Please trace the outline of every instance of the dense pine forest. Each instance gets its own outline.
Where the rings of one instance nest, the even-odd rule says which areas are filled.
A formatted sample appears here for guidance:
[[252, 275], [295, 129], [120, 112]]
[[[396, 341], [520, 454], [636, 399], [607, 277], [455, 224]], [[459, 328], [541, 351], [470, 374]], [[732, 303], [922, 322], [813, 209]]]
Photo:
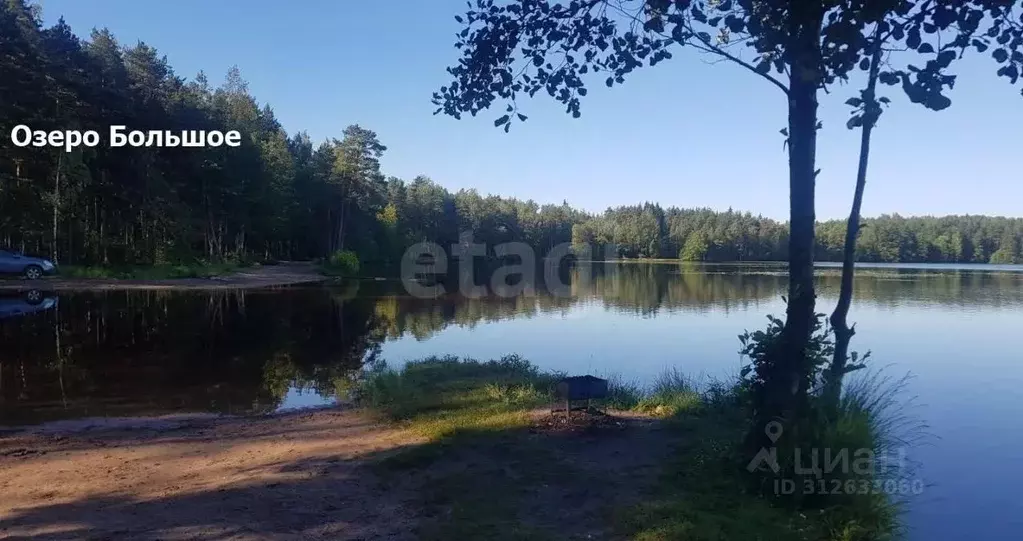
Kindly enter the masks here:
[[[237, 68], [229, 71], [220, 86], [213, 86], [203, 72], [190, 79], [178, 75], [156, 49], [144, 43], [123, 46], [108, 29], [95, 30], [84, 40], [62, 21], [43, 29], [37, 7], [23, 0], [0, 0], [0, 225], [0, 246], [53, 257], [64, 264], [112, 265], [153, 265], [175, 262], [233, 262], [275, 259], [312, 259], [347, 250], [369, 263], [395, 263], [409, 244], [425, 240], [447, 246], [456, 242], [460, 231], [472, 231], [477, 241], [489, 244], [522, 240], [542, 252], [559, 243], [596, 246], [597, 257], [652, 257], [710, 261], [786, 259], [787, 224], [748, 213], [668, 207], [650, 203], [612, 208], [597, 216], [572, 207], [479, 194], [474, 190], [451, 192], [423, 176], [408, 181], [383, 175], [380, 162], [388, 149], [372, 130], [355, 125], [339, 130], [339, 137], [315, 144], [305, 132], [287, 134], [268, 105], [256, 102]], [[1023, 219], [979, 216], [903, 217], [895, 215], [868, 219], [857, 244], [861, 261], [1023, 263]], [[13, 145], [12, 128], [24, 124], [35, 130], [107, 130], [112, 123], [139, 130], [237, 130], [244, 136], [241, 147], [79, 147], [68, 153], [62, 148]], [[818, 260], [840, 260], [844, 234], [844, 219], [818, 223]]]

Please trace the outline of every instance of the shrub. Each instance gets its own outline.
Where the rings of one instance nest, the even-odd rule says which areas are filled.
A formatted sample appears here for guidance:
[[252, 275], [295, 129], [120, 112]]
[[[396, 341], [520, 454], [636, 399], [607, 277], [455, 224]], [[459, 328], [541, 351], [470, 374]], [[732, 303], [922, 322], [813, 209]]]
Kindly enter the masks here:
[[[778, 480], [794, 481], [795, 492], [787, 497], [799, 508], [814, 509], [829, 516], [828, 522], [841, 527], [831, 532], [832, 537], [843, 539], [875, 539], [898, 529], [898, 512], [900, 496], [904, 490], [916, 490], [900, 457], [903, 450], [923, 436], [924, 426], [904, 414], [904, 404], [898, 398], [905, 386], [905, 379], [892, 381], [875, 372], [849, 382], [839, 401], [824, 392], [824, 379], [833, 349], [831, 330], [824, 325], [823, 314], [818, 314], [807, 351], [808, 362], [805, 385], [808, 391], [802, 416], [783, 422], [784, 430], [768, 443], [778, 453], [776, 466], [752, 472], [750, 480], [764, 492], [769, 492]], [[783, 353], [778, 348], [783, 323], [770, 317], [771, 323], [767, 330], [741, 335], [742, 354], [751, 360], [742, 372], [742, 384], [737, 395], [746, 402], [747, 415], [753, 418], [749, 435], [765, 434], [766, 426], [755, 415], [776, 389], [771, 389], [768, 375], [775, 371]], [[852, 361], [861, 369], [867, 356], [852, 355]], [[824, 490], [809, 491], [798, 489], [805, 486], [832, 487]], [[897, 486], [900, 492], [892, 494], [890, 489], [876, 490], [878, 486]], [[749, 445], [753, 438], [746, 438], [747, 453], [753, 452]], [[806, 469], [807, 461], [814, 464], [813, 471]], [[853, 463], [861, 459], [860, 468]], [[840, 461], [833, 457], [847, 457]]]
[[360, 267], [359, 259], [355, 252], [346, 250], [334, 251], [328, 258], [324, 269], [330, 274], [340, 276], [353, 276], [359, 273]]

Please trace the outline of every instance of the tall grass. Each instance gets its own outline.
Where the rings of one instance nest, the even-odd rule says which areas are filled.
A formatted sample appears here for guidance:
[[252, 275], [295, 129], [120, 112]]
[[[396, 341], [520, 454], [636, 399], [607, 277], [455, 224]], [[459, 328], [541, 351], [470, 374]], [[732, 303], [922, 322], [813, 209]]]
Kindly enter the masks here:
[[693, 411], [700, 407], [702, 400], [698, 382], [675, 368], [670, 368], [662, 372], [656, 379], [636, 408], [640, 411], [660, 415], [674, 415], [688, 411]]
[[601, 376], [608, 380], [609, 394], [605, 404], [611, 409], [623, 411], [637, 411], [662, 416], [670, 416], [688, 412], [695, 412], [703, 408], [728, 408], [733, 410], [741, 408], [741, 387], [738, 383], [738, 377], [721, 380], [702, 377], [695, 377], [684, 373], [676, 367], [664, 369], [647, 387], [626, 379], [615, 373], [607, 374]]
[[912, 378], [909, 374], [897, 378], [885, 373], [884, 369], [877, 369], [858, 374], [846, 382], [840, 408], [846, 418], [855, 418], [870, 427], [871, 441], [878, 456], [892, 456], [902, 450], [927, 443], [930, 439], [929, 426], [915, 415], [916, 403], [915, 397], [907, 394], [908, 385]]
[[799, 430], [797, 439], [783, 439], [778, 444], [779, 471], [757, 473], [763, 492], [771, 494], [772, 480], [792, 480], [796, 491], [790, 494], [774, 495], [776, 500], [819, 515], [824, 519], [828, 539], [886, 539], [901, 534], [901, 509], [908, 498], [924, 489], [922, 480], [915, 477], [916, 470], [908, 455], [909, 449], [927, 440], [927, 426], [913, 415], [913, 398], [906, 398], [908, 375], [897, 379], [881, 369], [856, 373], [854, 377], [847, 376], [843, 392], [835, 414], [805, 419], [791, 430]]
[[604, 375], [604, 377], [608, 382], [608, 396], [606, 400], [607, 406], [612, 409], [623, 411], [631, 410], [637, 407], [644, 397], [644, 389], [635, 382], [626, 380], [617, 374]]
[[855, 513], [858, 519], [856, 528], [847, 527], [850, 531], [865, 536], [888, 532], [898, 535], [904, 533], [900, 520], [901, 512], [909, 498], [924, 486], [916, 464], [908, 455], [910, 449], [926, 443], [931, 437], [926, 424], [915, 413], [915, 398], [906, 394], [910, 376], [895, 377], [880, 369], [874, 369], [847, 380], [840, 404], [837, 422], [829, 426], [823, 444], [842, 449], [870, 449], [875, 457], [869, 479], [876, 486], [882, 488], [881, 493], [847, 495], [843, 498], [832, 498], [832, 505], [842, 503], [846, 512]]
[[[434, 434], [454, 429], [460, 424], [477, 426], [488, 416], [505, 416], [504, 421], [510, 420], [509, 414], [551, 405], [555, 382], [565, 374], [543, 371], [518, 355], [510, 355], [494, 360], [460, 359], [454, 356], [434, 357], [411, 361], [398, 369], [381, 362], [368, 367], [356, 384], [352, 396], [362, 406], [378, 412], [393, 420], [408, 422]], [[645, 387], [616, 375], [604, 375], [608, 382], [608, 397], [603, 402], [609, 409], [630, 410], [661, 416], [668, 416], [698, 409], [704, 401], [698, 382], [675, 368], [664, 371], [650, 386]]]
[[[863, 476], [841, 472], [823, 474], [830, 491], [834, 481], [868, 481], [870, 489], [867, 493], [839, 491], [822, 496], [774, 495], [769, 482], [762, 490], [752, 489], [745, 466], [752, 458], [744, 445], [744, 437], [750, 425], [746, 386], [726, 380], [702, 384], [675, 372], [662, 375], [651, 388], [647, 401], [655, 397], [700, 396], [697, 408], [684, 408], [671, 421], [691, 436], [674, 450], [661, 486], [655, 494], [621, 515], [620, 522], [631, 538], [647, 541], [745, 539], [773, 539], [859, 541], [898, 538], [903, 532], [899, 521], [904, 500], [900, 492], [915, 481], [913, 463], [902, 460], [902, 451], [927, 440], [926, 426], [913, 415], [912, 399], [905, 399], [909, 377], [891, 377], [881, 370], [862, 373], [848, 380], [834, 423], [816, 426], [810, 439], [801, 441], [800, 446], [834, 450], [870, 449], [876, 458], [872, 472]], [[782, 465], [782, 478], [792, 478], [791, 464]], [[779, 450], [779, 460], [790, 451]], [[796, 480], [797, 489], [802, 491], [802, 480]]]
[[[740, 380], [708, 381], [691, 377], [674, 368], [662, 372], [648, 387], [614, 375], [604, 375], [610, 389], [606, 404], [611, 409], [639, 411], [672, 418], [667, 426], [687, 435], [669, 455], [663, 482], [655, 494], [629, 509], [618, 522], [635, 539], [654, 540], [783, 539], [848, 541], [887, 538], [898, 529], [899, 508], [888, 493], [828, 495], [815, 501], [791, 499], [752, 489], [745, 466], [751, 459], [742, 441], [750, 425], [748, 391]], [[509, 440], [530, 432], [519, 430], [533, 422], [528, 411], [550, 405], [553, 386], [562, 374], [543, 371], [519, 356], [512, 355], [485, 362], [448, 356], [414, 360], [397, 369], [380, 362], [367, 368], [351, 389], [358, 403], [414, 430], [433, 443], [395, 456], [391, 466], [418, 467], [450, 451], [452, 444], [486, 441], [499, 448], [512, 444], [522, 452], [524, 440]], [[907, 378], [893, 379], [874, 371], [849, 381], [835, 422], [815, 428], [809, 440], [800, 440], [800, 445], [837, 449], [872, 449], [876, 456], [897, 456], [899, 450], [920, 440], [926, 429], [903, 408]], [[911, 474], [901, 463], [884, 460], [868, 480], [903, 481]]]
[[[426, 413], [445, 410], [501, 406], [512, 408], [545, 406], [552, 401], [554, 384], [565, 374], [543, 371], [518, 355], [509, 355], [496, 360], [484, 361], [461, 359], [455, 356], [432, 357], [410, 361], [398, 370], [381, 361], [367, 368], [355, 388], [354, 397], [360, 405], [376, 410], [395, 420], [407, 420]], [[673, 367], [662, 372], [650, 386], [644, 386], [615, 374], [602, 375], [608, 382], [608, 395], [603, 404], [613, 410], [626, 411], [630, 410], [662, 416], [668, 416], [697, 409], [718, 399], [709, 393], [729, 394], [731, 388], [721, 384], [707, 386]]]
[[464, 428], [505, 427], [526, 422], [522, 412], [550, 403], [551, 389], [558, 375], [541, 371], [534, 365], [515, 354], [484, 362], [471, 359], [460, 359], [454, 356], [432, 357], [409, 362], [398, 370], [381, 362], [371, 367], [357, 385], [355, 397], [359, 404], [379, 412], [394, 420], [406, 422], [427, 436], [439, 437]]

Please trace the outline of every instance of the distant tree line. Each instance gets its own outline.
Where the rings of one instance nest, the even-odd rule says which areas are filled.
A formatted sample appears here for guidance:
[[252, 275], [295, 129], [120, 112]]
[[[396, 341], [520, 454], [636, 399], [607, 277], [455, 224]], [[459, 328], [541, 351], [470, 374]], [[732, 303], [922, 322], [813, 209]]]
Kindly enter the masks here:
[[[615, 247], [616, 252], [604, 256], [634, 258], [677, 258], [690, 261], [771, 261], [787, 259], [788, 224], [760, 216], [734, 211], [718, 212], [708, 209], [661, 208], [658, 204], [647, 204], [614, 208], [573, 227], [573, 243]], [[857, 244], [859, 260], [869, 262], [940, 262], [1023, 263], [1023, 219], [985, 216], [905, 217], [895, 214], [865, 219]], [[841, 261], [846, 224], [844, 220], [829, 220], [816, 224], [816, 260]]]
[[[65, 264], [146, 265], [195, 260], [310, 259], [349, 249], [366, 262], [395, 263], [410, 244], [428, 240], [449, 248], [465, 230], [489, 246], [512, 241], [526, 242], [542, 253], [561, 243], [593, 246], [596, 258], [679, 258], [692, 261], [783, 260], [787, 258], [788, 224], [748, 213], [662, 207], [652, 203], [614, 208], [596, 216], [569, 206], [482, 195], [472, 189], [452, 193], [423, 176], [407, 181], [382, 175], [379, 161], [387, 149], [372, 131], [356, 125], [345, 128], [340, 137], [315, 145], [304, 131], [288, 136], [269, 105], [259, 105], [236, 68], [219, 87], [212, 87], [203, 72], [190, 81], [176, 74], [163, 56], [145, 42], [123, 47], [107, 29], [93, 30], [88, 40], [80, 40], [63, 20], [43, 29], [37, 9], [24, 0], [0, 0], [0, 199], [0, 246], [49, 255]], [[867, 220], [858, 244], [861, 261], [1022, 263], [1023, 220], [969, 216], [908, 218], [885, 216]], [[130, 130], [237, 130], [244, 135], [239, 148], [126, 147], [80, 147], [69, 153], [57, 148], [13, 145], [10, 131], [22, 123], [34, 130], [106, 130], [110, 124], [123, 124]], [[845, 223], [837, 220], [818, 224], [817, 260], [840, 260]]]

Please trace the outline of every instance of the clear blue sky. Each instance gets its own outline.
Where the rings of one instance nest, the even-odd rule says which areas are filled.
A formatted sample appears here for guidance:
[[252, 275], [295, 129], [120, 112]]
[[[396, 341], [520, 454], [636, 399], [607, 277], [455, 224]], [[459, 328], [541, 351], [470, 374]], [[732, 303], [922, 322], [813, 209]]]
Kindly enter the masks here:
[[[465, 0], [217, 0], [177, 0], [170, 2], [131, 0], [41, 0], [45, 23], [52, 24], [62, 14], [78, 35], [86, 38], [93, 27], [109, 27], [124, 45], [143, 40], [165, 54], [178, 74], [191, 77], [201, 69], [218, 85], [230, 66], [237, 64], [259, 102], [270, 103], [289, 134], [305, 129], [316, 142], [339, 134], [346, 125], [358, 123], [377, 132], [388, 149], [383, 162], [385, 173], [408, 179], [423, 173], [452, 190], [473, 187], [484, 192], [559, 203], [563, 200], [595, 212], [612, 205], [650, 201], [687, 207], [736, 208], [785, 220], [788, 206], [786, 160], [779, 131], [786, 124], [783, 94], [749, 73], [725, 64], [710, 65], [696, 53], [678, 50], [673, 60], [637, 72], [624, 86], [609, 89], [594, 79], [580, 119], [573, 119], [544, 94], [519, 106], [530, 118], [507, 134], [491, 126], [499, 111], [463, 121], [432, 115], [431, 92], [448, 81], [444, 68], [455, 61], [454, 35], [460, 28], [452, 16], [465, 10]], [[1023, 215], [1023, 96], [1004, 79], [996, 78], [988, 57], [960, 61], [952, 108], [939, 113], [927, 111], [890, 91], [894, 103], [876, 132], [864, 213]], [[849, 109], [843, 103], [854, 88], [839, 88], [822, 98], [817, 212], [820, 219], [847, 215], [858, 152], [858, 134], [844, 128]]]

